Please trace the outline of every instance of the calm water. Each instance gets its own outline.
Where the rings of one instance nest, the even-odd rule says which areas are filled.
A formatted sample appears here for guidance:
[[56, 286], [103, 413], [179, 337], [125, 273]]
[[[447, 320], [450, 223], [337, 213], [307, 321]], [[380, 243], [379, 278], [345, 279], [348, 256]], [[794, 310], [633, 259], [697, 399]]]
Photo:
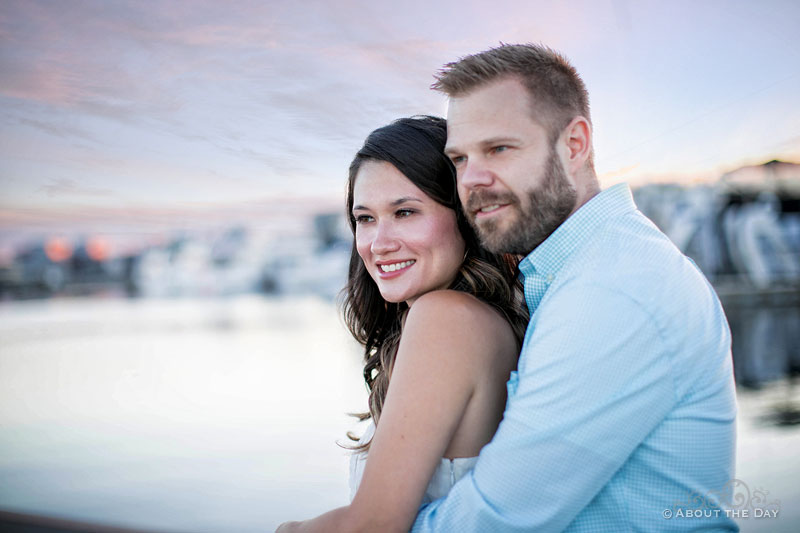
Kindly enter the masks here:
[[[159, 530], [225, 532], [270, 531], [283, 520], [305, 518], [347, 502], [347, 453], [335, 445], [354, 424], [344, 413], [364, 409], [366, 397], [360, 378], [360, 352], [343, 327], [332, 304], [314, 299], [271, 299], [250, 296], [227, 300], [107, 300], [73, 299], [0, 304], [0, 508]], [[773, 414], [798, 406], [798, 390], [785, 379], [754, 390], [741, 388], [737, 478], [781, 501], [780, 518], [741, 521], [742, 531], [794, 531], [800, 521], [800, 458], [800, 431], [797, 426], [776, 426]]]

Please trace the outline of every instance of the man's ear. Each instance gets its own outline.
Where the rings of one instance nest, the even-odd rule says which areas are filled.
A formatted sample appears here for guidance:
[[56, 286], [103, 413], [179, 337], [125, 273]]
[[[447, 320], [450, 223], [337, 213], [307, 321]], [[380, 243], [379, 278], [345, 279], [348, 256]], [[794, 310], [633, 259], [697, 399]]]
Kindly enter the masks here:
[[564, 161], [566, 169], [569, 173], [574, 174], [582, 169], [591, 156], [592, 146], [592, 133], [591, 126], [586, 118], [577, 115], [569, 124], [562, 133], [562, 139], [565, 150], [564, 157]]

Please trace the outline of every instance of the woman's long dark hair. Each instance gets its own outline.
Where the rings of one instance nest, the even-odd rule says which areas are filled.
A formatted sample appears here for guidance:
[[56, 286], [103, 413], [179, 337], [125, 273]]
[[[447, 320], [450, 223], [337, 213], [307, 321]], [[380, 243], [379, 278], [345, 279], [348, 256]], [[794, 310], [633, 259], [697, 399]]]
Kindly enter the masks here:
[[[474, 231], [465, 217], [457, 195], [455, 172], [449, 159], [443, 152], [446, 140], [446, 123], [444, 119], [431, 116], [416, 116], [397, 120], [372, 132], [350, 164], [346, 198], [346, 212], [355, 238], [356, 222], [352, 214], [354, 183], [361, 167], [365, 161], [383, 161], [392, 164], [416, 186], [436, 202], [454, 210], [458, 227], [466, 245], [465, 259], [450, 289], [466, 292], [493, 306], [506, 317], [520, 343], [527, 325], [528, 315], [521, 297], [521, 287], [517, 279], [516, 260], [510, 256], [491, 253], [482, 247]], [[371, 417], [377, 425], [380, 417], [400, 339], [402, 317], [407, 308], [405, 302], [395, 303], [385, 301], [357, 252], [354, 240], [350, 258], [348, 282], [343, 292], [342, 311], [346, 325], [356, 340], [364, 346], [364, 378], [369, 390], [369, 412], [357, 416], [363, 420]], [[367, 450], [368, 442], [353, 448], [357, 450]]]

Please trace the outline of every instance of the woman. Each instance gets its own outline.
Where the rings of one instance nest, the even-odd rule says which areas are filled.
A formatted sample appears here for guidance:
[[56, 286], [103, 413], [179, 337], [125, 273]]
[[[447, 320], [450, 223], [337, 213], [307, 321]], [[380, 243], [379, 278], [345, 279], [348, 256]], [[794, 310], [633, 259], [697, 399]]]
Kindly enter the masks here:
[[[514, 368], [527, 321], [512, 263], [483, 249], [465, 218], [458, 200], [451, 163], [443, 153], [446, 137], [445, 120], [433, 117], [400, 119], [371, 133], [351, 164], [347, 192], [347, 210], [355, 238], [343, 311], [350, 331], [365, 348], [364, 377], [370, 390], [368, 417], [374, 424], [359, 444], [353, 483], [358, 487], [351, 504], [308, 521], [284, 523], [278, 531], [409, 531], [423, 498], [441, 497], [472, 465], [481, 448], [490, 441], [502, 417], [506, 396], [505, 382]], [[369, 459], [362, 471], [358, 464], [368, 450]]]

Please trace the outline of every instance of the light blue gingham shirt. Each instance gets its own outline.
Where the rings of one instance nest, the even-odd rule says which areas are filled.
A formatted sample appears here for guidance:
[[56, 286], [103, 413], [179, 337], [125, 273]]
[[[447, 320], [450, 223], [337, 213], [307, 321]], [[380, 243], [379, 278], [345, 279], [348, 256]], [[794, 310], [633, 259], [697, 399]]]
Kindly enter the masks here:
[[456, 484], [446, 497], [421, 507], [412, 531], [467, 532], [567, 531], [574, 532], [675, 531], [738, 531], [723, 509], [690, 519], [677, 510], [721, 505], [716, 495], [734, 477], [736, 405], [728, 325], [716, 295], [699, 270], [635, 207], [628, 185], [621, 184], [599, 193], [576, 212], [519, 264], [531, 317], [516, 372], [511, 375], [506, 412], [494, 438], [481, 452], [475, 469]]

